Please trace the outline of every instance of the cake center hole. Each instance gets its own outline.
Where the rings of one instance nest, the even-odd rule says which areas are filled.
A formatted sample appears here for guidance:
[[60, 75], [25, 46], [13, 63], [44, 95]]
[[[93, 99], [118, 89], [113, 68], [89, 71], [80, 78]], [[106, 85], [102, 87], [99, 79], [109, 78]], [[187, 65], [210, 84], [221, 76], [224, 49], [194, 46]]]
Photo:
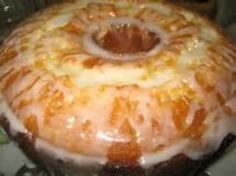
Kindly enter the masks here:
[[134, 54], [138, 53], [147, 52], [151, 50], [157, 45], [161, 42], [158, 33], [151, 31], [148, 29], [144, 27], [136, 25], [130, 24], [118, 24], [114, 25], [114, 24], [106, 28], [107, 29], [102, 29], [95, 31], [92, 35], [94, 42], [102, 48], [110, 52], [118, 54]]

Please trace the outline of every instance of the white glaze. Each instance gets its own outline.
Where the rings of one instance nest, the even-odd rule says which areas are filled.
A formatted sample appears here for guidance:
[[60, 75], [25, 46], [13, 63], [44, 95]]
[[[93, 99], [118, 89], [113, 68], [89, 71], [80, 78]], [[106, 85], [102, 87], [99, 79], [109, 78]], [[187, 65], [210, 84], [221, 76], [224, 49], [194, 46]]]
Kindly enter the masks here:
[[[36, 140], [34, 146], [37, 151], [46, 153], [53, 158], [57, 159], [61, 159], [65, 162], [72, 162], [80, 167], [87, 166], [92, 166], [96, 165], [101, 166], [105, 164], [107, 160], [106, 158], [89, 156], [80, 155], [75, 153], [71, 153], [63, 149], [54, 146], [41, 139], [36, 138]], [[28, 131], [12, 111], [7, 104], [2, 95], [0, 95], [0, 114], [9, 121], [10, 127], [10, 133], [14, 136], [18, 134], [16, 133], [21, 133], [25, 134], [29, 133]]]
[[[235, 54], [233, 50], [219, 46], [224, 44], [214, 29], [205, 30], [206, 23], [188, 26], [184, 28], [172, 25], [170, 33], [156, 26], [161, 21], [155, 21], [155, 13], [150, 20], [151, 24], [138, 21], [128, 18], [118, 18], [104, 23], [133, 23], [140, 26], [144, 26], [150, 30], [161, 34], [163, 43], [149, 53], [151, 57], [159, 52], [164, 51], [156, 60], [157, 65], [151, 65], [156, 69], [144, 67], [138, 68], [132, 65], [121, 67], [107, 64], [90, 69], [84, 67], [82, 63], [91, 57], [75, 44], [82, 40], [82, 36], [57, 32], [53, 33], [57, 28], [63, 28], [74, 18], [70, 15], [81, 8], [86, 7], [86, 3], [77, 1], [78, 6], [68, 3], [64, 9], [60, 6], [60, 14], [56, 17], [50, 17], [47, 24], [39, 21], [38, 28], [31, 33], [25, 33], [30, 39], [26, 44], [30, 47], [22, 53], [19, 46], [21, 37], [4, 42], [9, 45], [15, 43], [14, 47], [20, 54], [10, 62], [0, 67], [0, 76], [12, 69], [19, 69], [26, 65], [30, 66], [33, 70], [32, 74], [17, 81], [6, 90], [4, 97], [11, 101], [23, 88], [25, 84], [30, 83], [30, 78], [42, 74], [42, 78], [29, 90], [13, 101], [13, 108], [22, 99], [32, 97], [36, 99], [42, 87], [51, 80], [54, 81], [51, 90], [58, 90], [64, 95], [67, 103], [71, 103], [77, 92], [84, 90], [89, 91], [88, 96], [95, 97], [87, 107], [77, 106], [63, 113], [58, 113], [52, 117], [55, 123], [60, 122], [56, 117], [66, 117], [66, 125], [58, 130], [72, 129], [76, 122], [80, 124], [89, 120], [93, 123], [93, 130], [90, 134], [95, 135], [95, 139], [90, 147], [92, 153], [95, 148], [103, 155], [85, 155], [71, 152], [61, 147], [56, 147], [41, 139], [36, 139], [36, 149], [45, 151], [65, 160], [73, 160], [79, 165], [105, 164], [107, 146], [103, 147], [103, 142], [129, 141], [129, 137], [119, 133], [118, 127], [125, 121], [121, 118], [113, 132], [106, 124], [114, 98], [120, 96], [127, 97], [138, 102], [137, 111], [128, 117], [130, 125], [137, 131], [137, 142], [143, 145], [154, 146], [158, 144], [168, 144], [171, 137], [177, 133], [172, 117], [172, 113], [168, 103], [163, 107], [154, 101], [153, 96], [143, 93], [154, 87], [171, 96], [172, 89], [181, 87], [182, 83], [189, 85], [197, 95], [191, 105], [186, 119], [189, 125], [193, 122], [194, 114], [202, 105], [208, 113], [204, 122], [208, 127], [195, 147], [196, 141], [189, 139], [181, 138], [163, 150], [151, 153], [144, 151], [139, 161], [141, 166], [148, 167], [169, 159], [179, 153], [183, 153], [193, 159], [199, 159], [205, 154], [213, 152], [217, 149], [225, 136], [230, 132], [236, 135], [235, 122], [235, 108], [236, 104], [235, 97], [231, 89], [230, 100], [227, 89], [229, 85], [233, 89], [235, 85], [228, 84], [226, 77], [233, 71]], [[2, 97], [0, 110], [8, 119], [11, 125], [11, 131], [14, 136], [18, 132], [27, 132], [20, 120], [32, 115], [36, 116], [41, 136], [44, 132], [44, 110], [48, 107], [42, 102], [33, 103], [18, 111], [17, 117]], [[205, 75], [210, 77], [210, 81], [217, 81], [216, 89], [226, 100], [226, 104], [234, 110], [230, 116], [225, 112], [213, 93], [206, 92], [195, 78], [195, 73], [203, 63], [212, 65], [212, 57], [217, 56], [226, 58], [222, 64], [231, 65], [230, 69], [219, 72], [214, 72], [209, 69], [209, 74]], [[117, 60], [117, 56], [100, 50], [96, 52], [97, 46], [93, 46], [89, 36], [93, 29], [84, 38], [85, 46], [97, 55]], [[111, 85], [122, 86], [130, 86], [135, 85], [145, 91], [139, 92], [128, 87], [124, 92], [114, 89], [105, 90], [103, 94], [96, 90], [97, 86]], [[164, 129], [161, 134], [154, 135], [151, 126], [151, 118], [158, 113], [162, 118], [157, 118]], [[70, 89], [57, 80], [56, 81], [46, 73], [54, 74], [58, 77], [68, 74], [75, 86]], [[169, 11], [164, 12], [166, 7], [159, 4], [158, 8], [152, 7], [164, 15], [168, 22], [171, 15], [176, 16]], [[71, 57], [75, 60], [68, 61], [60, 55], [60, 51], [68, 50], [77, 48], [76, 52], [70, 52], [66, 57]], [[223, 50], [219, 53], [208, 53], [208, 47], [212, 44], [218, 45], [218, 51]], [[129, 16], [141, 10], [152, 5], [143, 5], [138, 8], [134, 5], [135, 11], [129, 11]], [[170, 66], [166, 64], [173, 54], [178, 66]], [[136, 123], [135, 119], [139, 112], [143, 117], [143, 125]], [[43, 68], [34, 66], [35, 62], [43, 60], [47, 63]], [[33, 26], [29, 26], [13, 33], [23, 33]], [[85, 23], [91, 23], [84, 13], [80, 20], [85, 20]], [[191, 14], [183, 13], [189, 21], [194, 19]], [[82, 131], [79, 135], [82, 140], [86, 140], [86, 134]], [[125, 7], [131, 5], [121, 1], [118, 6]], [[124, 60], [131, 60], [136, 57], [124, 56]], [[193, 69], [188, 68], [194, 64], [199, 64], [200, 66]], [[0, 88], [4, 87], [6, 78], [1, 81]], [[180, 38], [185, 34], [190, 34], [189, 38]], [[42, 44], [41, 48], [34, 48], [37, 44]], [[143, 80], [144, 74], [148, 74], [147, 78]], [[152, 108], [147, 107], [148, 102]], [[45, 20], [48, 16], [41, 17]], [[177, 54], [176, 50], [182, 51]]]
[[[220, 144], [225, 136], [230, 133], [236, 135], [236, 131], [234, 125], [236, 121], [234, 118], [232, 124], [232, 117], [227, 118], [223, 118], [220, 123], [209, 122], [207, 123], [216, 124], [209, 128], [208, 132], [204, 134], [202, 142], [203, 146], [205, 142], [209, 146], [200, 151], [195, 151], [191, 149], [191, 140], [186, 139], [179, 142], [177, 144], [167, 148], [155, 154], [143, 154], [139, 160], [140, 167], [148, 168], [152, 166], [152, 165], [160, 163], [166, 161], [175, 156], [181, 153], [193, 159], [199, 159], [206, 154], [211, 153], [217, 150]], [[63, 149], [54, 146], [41, 139], [36, 139], [35, 147], [37, 151], [45, 152], [52, 157], [56, 159], [61, 159], [66, 162], [67, 161], [71, 161], [80, 167], [94, 165], [102, 166], [106, 163], [107, 159], [103, 157], [92, 157], [69, 152]], [[10, 130], [13, 136], [19, 132], [24, 133], [28, 132], [11, 110], [1, 95], [0, 100], [0, 114], [3, 114], [7, 118], [10, 123]], [[226, 104], [236, 105], [235, 98]], [[216, 111], [209, 115], [213, 117], [220, 112], [216, 110]]]

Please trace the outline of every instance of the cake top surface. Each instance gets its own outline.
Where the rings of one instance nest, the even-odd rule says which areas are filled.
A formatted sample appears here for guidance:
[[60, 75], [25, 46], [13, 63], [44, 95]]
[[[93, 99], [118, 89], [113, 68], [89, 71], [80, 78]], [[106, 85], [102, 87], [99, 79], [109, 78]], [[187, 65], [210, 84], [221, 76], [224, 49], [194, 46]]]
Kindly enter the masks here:
[[207, 21], [194, 14], [166, 3], [154, 3], [147, 1], [100, 1], [86, 1], [82, 0], [56, 5], [37, 14], [23, 22], [5, 41], [0, 50], [0, 89], [5, 100], [14, 114], [28, 132], [54, 146], [78, 154], [95, 157], [106, 157], [111, 161], [145, 162], [145, 155], [159, 154], [169, 148], [174, 148], [180, 144], [184, 146], [174, 150], [195, 157], [202, 155], [206, 151], [215, 150], [226, 133], [235, 133], [235, 121], [236, 85], [235, 48]]

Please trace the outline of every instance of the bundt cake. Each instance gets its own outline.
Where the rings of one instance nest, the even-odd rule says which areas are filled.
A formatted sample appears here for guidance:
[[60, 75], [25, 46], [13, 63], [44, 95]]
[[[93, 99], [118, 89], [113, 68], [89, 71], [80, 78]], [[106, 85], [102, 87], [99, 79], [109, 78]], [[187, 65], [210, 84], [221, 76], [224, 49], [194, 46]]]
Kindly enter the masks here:
[[143, 0], [73, 0], [64, 3], [55, 5], [36, 14], [19, 25], [5, 40], [0, 49], [0, 86], [1, 96], [0, 101], [1, 123], [10, 135], [15, 138], [27, 153], [49, 165], [64, 170], [70, 170], [80, 175], [113, 175], [178, 176], [194, 174], [200, 167], [202, 162], [211, 157], [220, 147], [226, 137], [236, 135], [236, 48], [208, 21], [195, 14], [168, 3]]

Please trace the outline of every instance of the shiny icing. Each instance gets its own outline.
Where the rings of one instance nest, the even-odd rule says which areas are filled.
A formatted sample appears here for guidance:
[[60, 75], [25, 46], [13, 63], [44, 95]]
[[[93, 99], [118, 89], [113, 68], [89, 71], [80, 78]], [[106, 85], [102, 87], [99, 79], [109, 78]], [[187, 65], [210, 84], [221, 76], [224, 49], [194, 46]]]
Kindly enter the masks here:
[[[27, 131], [35, 136], [48, 151], [52, 148], [64, 151], [64, 153], [111, 160], [116, 161], [138, 162], [143, 166], [148, 166], [167, 160], [181, 152], [196, 160], [205, 154], [215, 151], [224, 137], [229, 133], [236, 134], [235, 124], [236, 82], [236, 49], [205, 20], [194, 14], [165, 3], [151, 3], [147, 1], [93, 1], [76, 1], [54, 6], [30, 18], [20, 25], [5, 41], [0, 50], [0, 88], [2, 95], [1, 112], [6, 115], [15, 131]], [[91, 52], [97, 46], [86, 45], [86, 37], [92, 25], [104, 23], [104, 21], [115, 20], [122, 21], [125, 17], [150, 24], [161, 29], [161, 47], [154, 54], [142, 56], [143, 58], [132, 60], [128, 62], [118, 61], [113, 62]]]

